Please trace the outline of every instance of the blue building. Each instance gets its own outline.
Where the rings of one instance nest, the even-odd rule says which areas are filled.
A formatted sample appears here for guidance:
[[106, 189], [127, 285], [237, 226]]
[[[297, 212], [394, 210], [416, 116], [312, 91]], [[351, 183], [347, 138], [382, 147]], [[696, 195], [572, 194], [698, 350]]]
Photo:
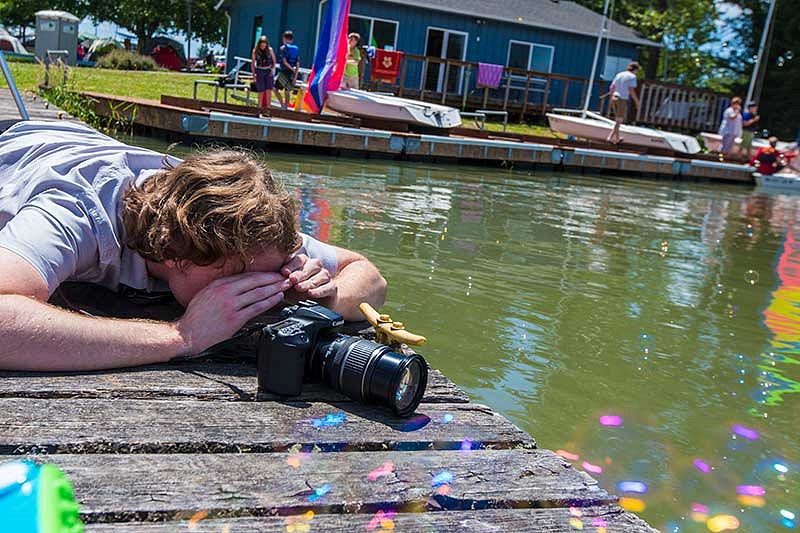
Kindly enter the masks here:
[[[589, 77], [602, 15], [572, 2], [563, 0], [352, 0], [349, 29], [362, 35], [362, 43], [424, 56], [498, 64], [540, 72]], [[230, 18], [228, 65], [235, 65], [234, 56], [248, 57], [259, 35], [266, 34], [275, 48], [279, 45], [282, 31], [291, 29], [300, 48], [302, 66], [309, 66], [312, 62], [320, 24], [328, 0], [222, 0], [219, 6], [228, 11]], [[658, 43], [642, 38], [631, 29], [611, 21], [603, 44], [598, 77], [607, 80], [637, 57], [642, 47], [659, 47]], [[414, 72], [409, 71], [407, 80], [415, 78], [420, 87], [432, 91], [460, 92], [465, 82], [463, 69], [453, 68], [445, 80], [444, 65], [428, 63], [425, 73], [418, 62]], [[570, 95], [570, 105], [577, 99], [578, 95]]]

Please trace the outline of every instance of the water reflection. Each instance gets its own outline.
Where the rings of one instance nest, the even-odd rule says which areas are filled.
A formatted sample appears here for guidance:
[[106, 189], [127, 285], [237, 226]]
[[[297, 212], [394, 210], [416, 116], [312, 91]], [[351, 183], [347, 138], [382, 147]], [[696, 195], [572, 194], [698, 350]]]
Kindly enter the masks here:
[[[272, 154], [268, 162], [302, 200], [302, 228], [334, 243], [364, 252], [378, 264], [391, 284], [386, 309], [430, 339], [424, 355], [477, 399], [499, 410], [536, 437], [541, 446], [577, 455], [576, 467], [586, 462], [604, 487], [615, 492], [619, 481], [645, 482], [648, 493], [627, 493], [631, 506], [645, 505], [641, 516], [665, 531], [708, 531], [707, 521], [726, 514], [737, 517], [740, 532], [782, 531], [788, 527], [781, 510], [800, 514], [800, 445], [797, 440], [800, 404], [800, 203], [797, 198], [757, 194], [744, 187], [648, 181], [623, 178], [532, 174], [510, 171], [343, 160], [300, 161]], [[761, 486], [763, 497], [738, 493], [739, 486]], [[622, 425], [602, 425], [600, 416], [620, 416]], [[754, 284], [747, 271], [759, 273]]]

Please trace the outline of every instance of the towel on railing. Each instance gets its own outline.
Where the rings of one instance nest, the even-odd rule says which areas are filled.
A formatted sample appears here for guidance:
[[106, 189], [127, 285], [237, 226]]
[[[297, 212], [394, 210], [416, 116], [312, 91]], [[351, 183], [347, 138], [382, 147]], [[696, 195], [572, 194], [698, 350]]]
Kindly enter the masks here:
[[483, 63], [478, 63], [478, 73], [476, 85], [478, 87], [498, 88], [499, 87], [504, 68], [503, 65]]
[[370, 76], [373, 81], [380, 80], [389, 83], [393, 83], [397, 80], [401, 63], [403, 56], [403, 52], [397, 51], [390, 51], [377, 48], [375, 58], [371, 63], [371, 72]]

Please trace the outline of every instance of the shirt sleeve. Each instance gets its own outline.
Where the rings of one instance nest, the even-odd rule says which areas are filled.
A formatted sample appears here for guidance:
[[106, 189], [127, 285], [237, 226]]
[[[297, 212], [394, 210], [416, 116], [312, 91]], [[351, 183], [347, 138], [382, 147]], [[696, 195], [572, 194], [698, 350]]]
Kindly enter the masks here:
[[338, 271], [338, 260], [335, 247], [320, 241], [304, 233], [300, 233], [303, 240], [302, 246], [294, 255], [304, 253], [310, 258], [316, 258], [320, 260], [324, 268], [334, 277]]
[[91, 219], [81, 202], [58, 191], [46, 191], [32, 198], [0, 231], [0, 247], [7, 249], [20, 256], [32, 265], [47, 283], [49, 294], [53, 293], [62, 282], [78, 273], [98, 266], [98, 245]]

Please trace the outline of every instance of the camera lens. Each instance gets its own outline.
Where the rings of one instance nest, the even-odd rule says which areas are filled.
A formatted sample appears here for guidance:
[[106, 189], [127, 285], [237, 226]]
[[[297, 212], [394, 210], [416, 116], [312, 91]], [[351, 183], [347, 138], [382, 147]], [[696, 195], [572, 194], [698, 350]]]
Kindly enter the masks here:
[[388, 406], [399, 416], [409, 416], [416, 410], [426, 389], [428, 372], [425, 360], [419, 354], [405, 355], [393, 351], [387, 346], [360, 338], [343, 335], [333, 335], [327, 339], [320, 339], [309, 362], [311, 366], [309, 370], [312, 376], [357, 401], [376, 403]]

